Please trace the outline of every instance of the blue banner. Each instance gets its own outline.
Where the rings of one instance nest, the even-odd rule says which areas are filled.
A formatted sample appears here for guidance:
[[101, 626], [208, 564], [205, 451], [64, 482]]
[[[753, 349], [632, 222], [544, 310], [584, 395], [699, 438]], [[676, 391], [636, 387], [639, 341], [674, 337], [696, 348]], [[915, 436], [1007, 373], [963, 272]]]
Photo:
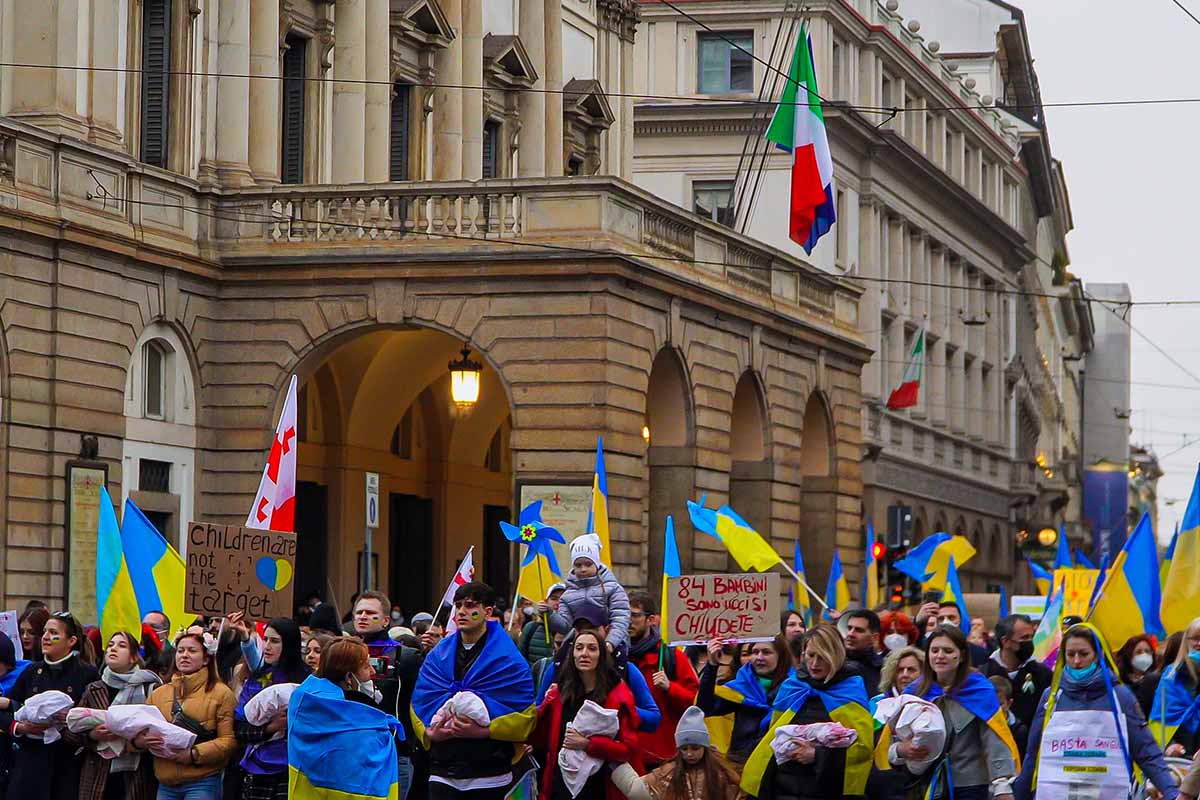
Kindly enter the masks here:
[[1115, 464], [1098, 464], [1085, 469], [1083, 481], [1083, 514], [1085, 523], [1091, 527], [1093, 538], [1093, 553], [1096, 560], [1107, 559], [1111, 562], [1122, 548], [1127, 537], [1128, 487], [1127, 466]]

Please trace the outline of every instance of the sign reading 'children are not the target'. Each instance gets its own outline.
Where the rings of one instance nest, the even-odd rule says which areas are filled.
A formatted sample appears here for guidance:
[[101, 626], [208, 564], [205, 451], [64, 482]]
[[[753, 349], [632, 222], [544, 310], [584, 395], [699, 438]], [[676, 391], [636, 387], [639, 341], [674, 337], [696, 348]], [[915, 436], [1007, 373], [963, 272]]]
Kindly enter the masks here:
[[240, 610], [253, 619], [268, 619], [279, 616], [291, 616], [293, 605], [296, 534], [192, 521], [188, 526], [185, 611], [207, 616], [224, 615]]
[[780, 603], [779, 575], [775, 573], [749, 573], [682, 576], [668, 579], [666, 621], [662, 634], [671, 646], [702, 644], [718, 638], [730, 643], [772, 640], [779, 633]]

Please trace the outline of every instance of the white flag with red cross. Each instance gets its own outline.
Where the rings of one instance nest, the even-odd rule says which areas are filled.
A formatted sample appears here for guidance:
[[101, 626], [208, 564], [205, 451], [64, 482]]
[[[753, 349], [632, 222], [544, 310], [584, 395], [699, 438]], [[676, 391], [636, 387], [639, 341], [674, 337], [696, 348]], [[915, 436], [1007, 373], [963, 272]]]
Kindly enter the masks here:
[[453, 606], [454, 596], [460, 586], [467, 584], [474, 579], [473, 546], [471, 546], [461, 562], [458, 569], [452, 578], [444, 594], [439, 607], [439, 614], [442, 607], [451, 606], [449, 616], [444, 630], [448, 636], [458, 629], [454, 618]]
[[287, 532], [294, 532], [296, 468], [297, 470], [297, 378], [293, 375], [254, 503], [247, 519], [246, 527]]

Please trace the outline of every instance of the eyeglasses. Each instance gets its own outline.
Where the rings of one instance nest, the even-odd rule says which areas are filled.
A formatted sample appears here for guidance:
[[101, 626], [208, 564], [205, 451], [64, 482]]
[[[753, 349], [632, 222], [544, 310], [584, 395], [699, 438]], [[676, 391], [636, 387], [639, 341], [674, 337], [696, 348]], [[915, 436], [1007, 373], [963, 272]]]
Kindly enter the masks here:
[[630, 618], [643, 618], [647, 616], [647, 614], [643, 612], [634, 611], [630, 613]]

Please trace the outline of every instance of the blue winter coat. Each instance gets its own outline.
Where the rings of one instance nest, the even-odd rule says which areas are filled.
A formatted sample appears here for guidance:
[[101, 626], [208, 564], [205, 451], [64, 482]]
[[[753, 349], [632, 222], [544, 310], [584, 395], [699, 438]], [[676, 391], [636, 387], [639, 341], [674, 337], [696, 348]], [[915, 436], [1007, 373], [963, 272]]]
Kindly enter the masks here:
[[[1115, 689], [1119, 705], [1124, 714], [1128, 735], [1127, 745], [1134, 763], [1141, 768], [1151, 782], [1163, 792], [1164, 800], [1176, 800], [1178, 788], [1166, 764], [1163, 753], [1151, 733], [1135, 696], [1127, 686], [1117, 685]], [[1109, 711], [1111, 707], [1103, 675], [1098, 671], [1080, 683], [1075, 683], [1064, 675], [1060, 685], [1060, 694], [1055, 706], [1055, 711]], [[1031, 784], [1042, 739], [1045, 711], [1050, 689], [1046, 689], [1042, 695], [1030, 729], [1027, 752], [1028, 756], [1023, 762], [1020, 774], [1012, 785], [1015, 800], [1032, 800]]]

